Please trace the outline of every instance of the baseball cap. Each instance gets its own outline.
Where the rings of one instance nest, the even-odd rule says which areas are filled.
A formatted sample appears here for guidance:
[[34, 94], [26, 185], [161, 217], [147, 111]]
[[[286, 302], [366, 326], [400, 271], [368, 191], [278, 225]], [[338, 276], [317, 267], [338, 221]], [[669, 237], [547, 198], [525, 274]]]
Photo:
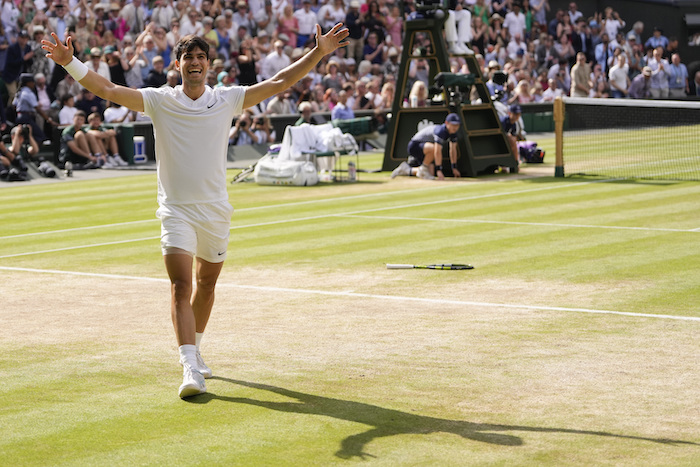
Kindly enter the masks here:
[[93, 47], [90, 51], [90, 56], [102, 56], [102, 52], [99, 47]]
[[636, 42], [636, 35], [632, 32], [631, 32], [627, 35], [627, 39], [630, 40], [635, 40]]
[[521, 114], [522, 112], [521, 108], [519, 105], [515, 104], [510, 107], [510, 112], [511, 112], [515, 114]]
[[28, 38], [29, 36], [28, 32], [25, 30], [21, 30], [18, 35], [19, 37]]
[[451, 113], [449, 114], [448, 114], [445, 120], [445, 123], [456, 124], [460, 124], [461, 122], [461, 118], [455, 113]]
[[22, 73], [20, 76], [20, 83], [23, 85], [29, 82], [33, 82], [35, 81], [34, 76], [32, 73]]

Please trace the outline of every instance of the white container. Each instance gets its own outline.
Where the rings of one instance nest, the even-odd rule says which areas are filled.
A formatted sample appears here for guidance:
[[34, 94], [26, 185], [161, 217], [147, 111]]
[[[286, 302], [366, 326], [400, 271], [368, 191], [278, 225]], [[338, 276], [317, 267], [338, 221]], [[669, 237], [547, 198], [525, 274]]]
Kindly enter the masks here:
[[134, 163], [141, 164], [147, 162], [147, 158], [145, 148], [145, 137], [141, 136], [133, 136], [134, 150], [134, 155], [133, 159]]

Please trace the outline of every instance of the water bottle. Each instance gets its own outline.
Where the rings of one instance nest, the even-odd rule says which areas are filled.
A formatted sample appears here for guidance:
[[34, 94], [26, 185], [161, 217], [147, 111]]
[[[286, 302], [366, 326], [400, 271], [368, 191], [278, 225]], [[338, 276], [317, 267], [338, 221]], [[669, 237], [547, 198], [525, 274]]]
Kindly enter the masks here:
[[355, 163], [351, 160], [348, 164], [348, 181], [354, 182], [357, 178], [356, 167]]
[[134, 157], [133, 159], [134, 163], [141, 164], [147, 162], [147, 158], [145, 152], [145, 137], [141, 136], [133, 136], [134, 148]]
[[70, 161], [66, 161], [68, 162], [65, 162], [64, 172], [66, 177], [72, 177], [73, 175], [73, 163]]

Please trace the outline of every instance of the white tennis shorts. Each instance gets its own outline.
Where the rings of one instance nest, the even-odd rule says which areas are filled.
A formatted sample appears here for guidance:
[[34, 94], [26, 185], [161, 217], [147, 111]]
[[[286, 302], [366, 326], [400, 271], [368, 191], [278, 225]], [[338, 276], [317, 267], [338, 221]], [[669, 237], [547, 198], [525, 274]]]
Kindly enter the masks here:
[[226, 259], [230, 230], [230, 222], [233, 208], [227, 200], [218, 203], [169, 205], [161, 205], [155, 214], [161, 221], [161, 246], [163, 254], [168, 254], [169, 249], [176, 248], [184, 250], [190, 254], [212, 263], [222, 262]]

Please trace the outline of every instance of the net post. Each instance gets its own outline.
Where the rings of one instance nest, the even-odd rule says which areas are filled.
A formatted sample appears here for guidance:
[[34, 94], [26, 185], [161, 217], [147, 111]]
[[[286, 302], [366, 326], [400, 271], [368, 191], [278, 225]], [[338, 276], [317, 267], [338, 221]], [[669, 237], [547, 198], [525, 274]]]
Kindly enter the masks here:
[[553, 108], [553, 117], [555, 125], [555, 177], [564, 177], [563, 149], [563, 131], [565, 115], [564, 104], [563, 100], [560, 96], [555, 98]]

